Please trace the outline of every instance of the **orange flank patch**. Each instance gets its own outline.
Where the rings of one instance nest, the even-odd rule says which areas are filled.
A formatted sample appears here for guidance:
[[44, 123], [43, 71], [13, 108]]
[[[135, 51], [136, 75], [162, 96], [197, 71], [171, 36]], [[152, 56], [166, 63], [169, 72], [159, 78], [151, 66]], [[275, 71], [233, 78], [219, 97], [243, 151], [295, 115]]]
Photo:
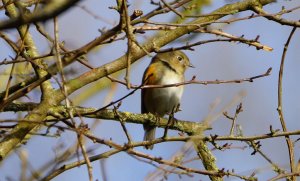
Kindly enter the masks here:
[[157, 75], [156, 75], [153, 73], [157, 71], [155, 70], [157, 67], [153, 65], [150, 65], [147, 70], [144, 77], [144, 80], [146, 80], [146, 83], [144, 84], [149, 85], [155, 85], [157, 82]]

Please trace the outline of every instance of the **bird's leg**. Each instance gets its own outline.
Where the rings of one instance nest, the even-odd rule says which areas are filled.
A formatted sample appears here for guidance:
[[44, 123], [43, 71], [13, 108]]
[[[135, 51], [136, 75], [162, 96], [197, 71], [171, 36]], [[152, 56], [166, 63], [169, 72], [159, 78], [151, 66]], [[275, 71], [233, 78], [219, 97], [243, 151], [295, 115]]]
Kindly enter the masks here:
[[174, 116], [174, 114], [180, 111], [181, 111], [180, 108], [180, 104], [177, 104], [172, 110], [172, 111], [170, 115], [170, 119], [171, 118], [168, 123], [168, 127], [173, 126], [174, 126], [174, 125], [177, 121], [177, 120]]
[[182, 110], [180, 108], [180, 103], [175, 106], [173, 112], [172, 110], [173, 117], [171, 126], [175, 126], [173, 125], [178, 121], [174, 116], [174, 114]]
[[176, 120], [174, 117], [174, 113], [177, 112], [178, 112], [179, 106], [179, 105], [175, 106], [174, 106], [170, 114], [169, 113], [169, 117], [167, 125], [165, 128], [163, 138], [166, 138], [167, 136], [168, 130], [170, 126], [174, 125], [174, 124]]

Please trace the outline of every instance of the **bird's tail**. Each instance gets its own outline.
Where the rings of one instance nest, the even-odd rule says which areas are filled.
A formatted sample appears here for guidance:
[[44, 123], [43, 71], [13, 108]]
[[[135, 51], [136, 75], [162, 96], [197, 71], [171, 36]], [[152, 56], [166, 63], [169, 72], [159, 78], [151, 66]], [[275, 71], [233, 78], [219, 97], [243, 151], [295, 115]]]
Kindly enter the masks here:
[[[151, 141], [155, 139], [155, 135], [156, 127], [145, 125], [144, 126], [145, 133], [144, 136], [144, 141]], [[145, 146], [146, 149], [151, 149], [151, 150], [153, 149], [153, 145], [148, 145], [150, 146]]]

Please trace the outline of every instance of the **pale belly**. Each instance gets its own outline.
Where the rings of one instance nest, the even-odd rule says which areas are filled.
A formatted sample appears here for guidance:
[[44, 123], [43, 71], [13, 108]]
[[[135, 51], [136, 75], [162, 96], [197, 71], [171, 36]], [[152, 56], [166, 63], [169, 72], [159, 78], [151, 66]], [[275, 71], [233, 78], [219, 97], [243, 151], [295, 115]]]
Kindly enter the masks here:
[[[159, 88], [147, 90], [147, 98], [148, 98], [145, 103], [145, 106], [148, 112], [159, 114], [158, 115], [162, 116], [166, 114], [171, 113], [175, 106], [176, 107], [180, 102], [180, 100], [182, 96], [184, 87], [183, 86], [179, 86], [177, 87]], [[172, 75], [170, 79], [163, 78], [161, 83], [162, 85], [178, 83], [182, 82], [182, 81], [179, 77]]]

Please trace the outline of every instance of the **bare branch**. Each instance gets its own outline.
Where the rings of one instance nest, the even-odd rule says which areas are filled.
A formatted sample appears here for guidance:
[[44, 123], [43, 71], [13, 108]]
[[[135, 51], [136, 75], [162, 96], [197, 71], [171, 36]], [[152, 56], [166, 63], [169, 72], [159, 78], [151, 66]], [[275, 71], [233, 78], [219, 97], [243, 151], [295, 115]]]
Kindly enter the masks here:
[[[286, 53], [288, 49], [289, 44], [293, 35], [297, 28], [298, 27], [294, 27], [291, 32], [285, 44], [282, 55], [278, 79], [278, 106], [277, 108], [281, 125], [284, 132], [288, 131], [287, 130], [286, 124], [284, 118], [282, 104], [282, 81], [284, 68], [285, 58]], [[289, 136], [287, 136], [285, 137], [289, 152], [289, 157], [291, 173], [293, 173], [296, 171], [295, 168], [295, 164], [294, 146]], [[293, 176], [291, 177], [293, 181], [296, 181], [296, 178], [297, 177]]]
[[[58, 15], [65, 11], [73, 5], [79, 1], [80, 0], [53, 0], [48, 2], [42, 9], [37, 11], [32, 14], [27, 14], [26, 16], [20, 15], [11, 19], [6, 21], [2, 21], [0, 24], [0, 29], [3, 30], [3, 29], [16, 28], [22, 25], [28, 24], [36, 22], [45, 21]], [[6, 6], [7, 3], [3, 4]]]

